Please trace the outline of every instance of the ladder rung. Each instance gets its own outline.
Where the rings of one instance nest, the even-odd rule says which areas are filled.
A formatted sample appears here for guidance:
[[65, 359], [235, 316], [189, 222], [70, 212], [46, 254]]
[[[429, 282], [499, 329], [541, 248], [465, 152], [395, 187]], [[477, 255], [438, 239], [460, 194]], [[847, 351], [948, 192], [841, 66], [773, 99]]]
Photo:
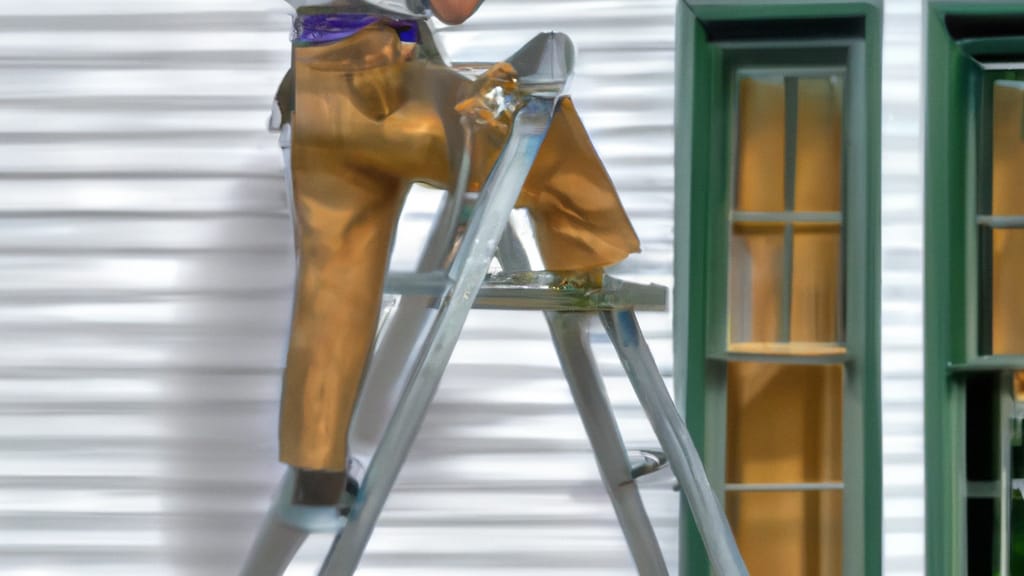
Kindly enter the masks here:
[[[597, 287], [580, 282], [578, 278], [547, 271], [500, 273], [488, 274], [473, 307], [481, 309], [536, 310], [565, 311], [592, 311], [622, 309], [653, 311], [667, 310], [668, 288], [653, 284], [638, 284], [605, 275], [603, 286]], [[444, 272], [425, 273], [395, 273], [388, 276], [385, 283], [385, 292], [398, 295], [441, 296], [452, 284]]]

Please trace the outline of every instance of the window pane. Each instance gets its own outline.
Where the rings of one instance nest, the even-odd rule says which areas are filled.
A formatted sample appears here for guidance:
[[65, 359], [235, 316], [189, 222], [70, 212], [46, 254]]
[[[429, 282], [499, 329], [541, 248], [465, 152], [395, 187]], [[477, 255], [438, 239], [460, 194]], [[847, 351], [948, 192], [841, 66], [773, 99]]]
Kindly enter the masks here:
[[965, 475], [968, 482], [992, 482], [998, 480], [1001, 468], [1000, 447], [1000, 411], [999, 374], [986, 374], [973, 375], [967, 379], [965, 386], [964, 428], [965, 440]]
[[798, 109], [795, 169], [794, 208], [798, 211], [825, 212], [837, 212], [841, 210], [842, 168], [842, 122], [843, 86], [840, 77], [823, 77], [819, 78], [801, 78], [798, 82]]
[[967, 560], [968, 574], [999, 575], [999, 548], [998, 544], [999, 516], [999, 501], [995, 499], [968, 499], [966, 503], [967, 543]]
[[992, 263], [991, 292], [992, 350], [992, 354], [1024, 354], [1024, 229], [996, 229], [991, 231], [983, 230], [983, 234], [991, 234]]
[[[843, 304], [842, 293], [842, 240], [840, 224], [789, 224], [791, 248], [786, 246], [787, 225], [755, 224], [734, 224], [730, 250], [729, 285], [729, 334], [730, 350], [736, 352], [783, 353], [799, 354], [841, 353]], [[829, 345], [815, 349], [801, 344]]]
[[736, 193], [735, 209], [745, 211], [780, 211], [784, 209], [785, 151], [785, 90], [783, 78], [779, 77], [740, 77], [738, 107]]
[[839, 576], [842, 572], [842, 491], [821, 491], [817, 492], [731, 492], [726, 494], [727, 513], [741, 552], [752, 576]]
[[726, 476], [727, 483], [779, 483], [838, 482], [842, 480], [842, 402], [843, 366], [781, 365], [754, 363], [732, 363], [728, 366]]
[[[1021, 445], [1020, 428], [1015, 418], [1011, 396], [1016, 385], [1016, 375], [999, 372], [989, 372], [969, 375], [964, 382], [964, 475], [967, 481], [965, 526], [967, 539], [967, 565], [969, 574], [998, 574], [1004, 557], [1015, 569], [1009, 574], [1018, 574], [1023, 554], [1014, 542], [1022, 538], [1021, 499], [1012, 488], [1014, 478], [1019, 477], [1021, 469]], [[1002, 546], [1000, 532], [1004, 521], [1009, 526], [1011, 540], [1009, 549]], [[1003, 506], [1008, 506], [1009, 518], [1003, 516]]]
[[1021, 491], [1024, 487], [1024, 425], [1018, 415], [1021, 409], [1020, 403], [1024, 397], [1024, 372], [1018, 372], [1013, 375], [1013, 393], [1015, 401], [1015, 413], [1012, 418], [1011, 439], [1011, 468], [1010, 519], [1010, 574], [1024, 574], [1024, 495]]
[[1011, 533], [1010, 574], [1024, 574], [1024, 498], [1019, 491], [1014, 490], [1011, 499], [1011, 509], [1010, 514], [1011, 520]]
[[[1024, 113], [1024, 83], [1009, 81], [996, 81], [993, 91], [992, 194], [991, 215], [1024, 215]], [[986, 211], [983, 205], [982, 214]]]
[[794, 237], [791, 324], [791, 340], [798, 342], [839, 342], [843, 340], [841, 333], [842, 304], [841, 281], [842, 243], [840, 225], [797, 225]]
[[730, 321], [730, 341], [735, 342], [777, 342], [780, 334], [780, 317], [784, 286], [783, 277], [785, 253], [784, 226], [763, 224], [734, 224], [730, 251], [730, 275], [729, 279], [730, 299], [729, 309]]

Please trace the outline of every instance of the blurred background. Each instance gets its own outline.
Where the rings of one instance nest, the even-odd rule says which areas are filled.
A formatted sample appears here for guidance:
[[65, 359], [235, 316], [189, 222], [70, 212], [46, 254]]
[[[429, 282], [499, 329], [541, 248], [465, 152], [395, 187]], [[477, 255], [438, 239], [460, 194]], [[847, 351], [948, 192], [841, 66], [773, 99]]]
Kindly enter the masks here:
[[[272, 96], [288, 65], [290, 17], [284, 0], [37, 0], [0, 2], [0, 575], [227, 575], [237, 570], [283, 468], [276, 463], [276, 419], [294, 263], [279, 147], [266, 128]], [[474, 311], [419, 439], [372, 539], [360, 574], [553, 574], [598, 576], [635, 574], [540, 315]], [[579, 48], [575, 100], [645, 248], [614, 271], [628, 279], [672, 285], [674, 1], [670, 0], [490, 0], [469, 24], [439, 33], [453, 60], [500, 60], [543, 29], [569, 32]], [[898, 355], [887, 360], [886, 425], [887, 568], [891, 574], [922, 573], [921, 427], [916, 335], [911, 330], [886, 336]], [[918, 175], [891, 161], [886, 172], [887, 226], [889, 321], [913, 327], [920, 311], [915, 215]], [[892, 0], [886, 13], [910, 28], [886, 38], [886, 130], [906, 133], [904, 161], [915, 162], [920, 14], [917, 0]], [[596, 351], [630, 446], [655, 445], [608, 342], [598, 339]], [[664, 472], [644, 481], [644, 495], [672, 567], [677, 563], [678, 497]], [[411, 267], [439, 195], [421, 190], [406, 206], [393, 266]], [[671, 314], [648, 314], [642, 320], [660, 366], [672, 384]], [[313, 575], [330, 541], [323, 536], [310, 541], [288, 575]]]

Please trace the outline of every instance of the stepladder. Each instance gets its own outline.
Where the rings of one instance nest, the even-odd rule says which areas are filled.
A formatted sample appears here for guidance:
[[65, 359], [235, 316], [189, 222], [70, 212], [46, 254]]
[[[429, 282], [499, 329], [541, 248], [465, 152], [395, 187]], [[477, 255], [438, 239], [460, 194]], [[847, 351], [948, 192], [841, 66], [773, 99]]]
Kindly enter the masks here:
[[[353, 452], [363, 452], [368, 464], [341, 522], [327, 522], [289, 507], [286, 496], [294, 479], [287, 476], [242, 571], [243, 576], [281, 575], [308, 533], [331, 530], [337, 536], [320, 570], [321, 576], [353, 575], [435, 395], [467, 318], [473, 307], [544, 313], [560, 363], [624, 537], [639, 574], [657, 576], [670, 573], [635, 481], [640, 476], [666, 462], [676, 477], [716, 573], [726, 575], [747, 573], [722, 507], [706, 475], [702, 461], [645, 340], [636, 314], [638, 310], [666, 310], [668, 291], [663, 287], [626, 282], [613, 277], [595, 278], [532, 270], [522, 242], [509, 224], [516, 201], [547, 132], [572, 70], [574, 48], [565, 35], [550, 33], [539, 35], [508, 60], [518, 72], [522, 101], [514, 116], [507, 141], [480, 192], [467, 194], [464, 173], [446, 199], [417, 273], [389, 275], [384, 290], [401, 297], [380, 331], [363, 390], [398, 390], [397, 395], [362, 394], [353, 423]], [[607, 334], [662, 448], [642, 465], [634, 465], [625, 446], [591, 348], [589, 332], [596, 317]], [[285, 126], [281, 143], [288, 149], [288, 133]], [[472, 128], [465, 122], [468, 142]]]

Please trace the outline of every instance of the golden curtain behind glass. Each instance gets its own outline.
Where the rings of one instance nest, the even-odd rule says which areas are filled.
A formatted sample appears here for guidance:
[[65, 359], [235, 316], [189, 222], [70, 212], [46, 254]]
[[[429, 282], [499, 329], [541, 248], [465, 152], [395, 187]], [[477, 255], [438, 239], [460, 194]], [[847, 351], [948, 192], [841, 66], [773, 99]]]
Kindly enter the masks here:
[[[842, 416], [843, 370], [841, 366], [791, 366], [753, 363], [731, 363], [728, 369], [727, 408], [728, 412], [726, 482], [731, 484], [842, 482]], [[838, 491], [729, 492], [726, 501], [727, 512], [742, 553], [753, 575], [827, 575], [840, 573], [842, 544], [842, 493]]]
[[[733, 223], [730, 253], [730, 347], [735, 351], [797, 353], [835, 353], [843, 338], [842, 295], [842, 83], [836, 78], [801, 78], [795, 82], [795, 130], [792, 138], [792, 157], [787, 159], [787, 125], [786, 81], [781, 77], [742, 77], [740, 81], [736, 157], [734, 212], [761, 214], [775, 221], [744, 221]], [[814, 220], [785, 223], [792, 213], [812, 216]], [[786, 172], [787, 161], [793, 165], [788, 195]]]
[[[809, 354], [829, 343], [829, 352], [842, 351], [842, 242], [840, 222], [792, 224], [792, 243], [787, 256], [786, 223], [734, 223], [730, 267], [731, 351]], [[727, 484], [842, 482], [842, 434], [843, 368], [839, 366], [802, 366], [756, 363], [732, 363], [727, 372]], [[840, 213], [842, 209], [842, 84], [831, 78], [800, 78], [789, 96], [796, 112], [795, 140], [789, 144], [794, 158], [786, 159], [787, 85], [782, 77], [748, 77], [740, 79], [735, 211]], [[726, 499], [727, 512], [752, 575], [815, 575], [840, 574], [842, 558], [842, 491], [729, 492]], [[786, 160], [792, 163], [791, 197], [787, 199]], [[788, 315], [789, 341], [780, 339], [780, 324]], [[784, 264], [787, 257], [792, 259], [788, 272]], [[736, 338], [740, 329], [748, 340]]]
[[[992, 216], [1024, 216], [1024, 128], [1024, 87], [1018, 82], [996, 82], [993, 90], [992, 147]], [[992, 231], [992, 354], [1024, 354], [1024, 265], [1024, 229], [1001, 229]]]

